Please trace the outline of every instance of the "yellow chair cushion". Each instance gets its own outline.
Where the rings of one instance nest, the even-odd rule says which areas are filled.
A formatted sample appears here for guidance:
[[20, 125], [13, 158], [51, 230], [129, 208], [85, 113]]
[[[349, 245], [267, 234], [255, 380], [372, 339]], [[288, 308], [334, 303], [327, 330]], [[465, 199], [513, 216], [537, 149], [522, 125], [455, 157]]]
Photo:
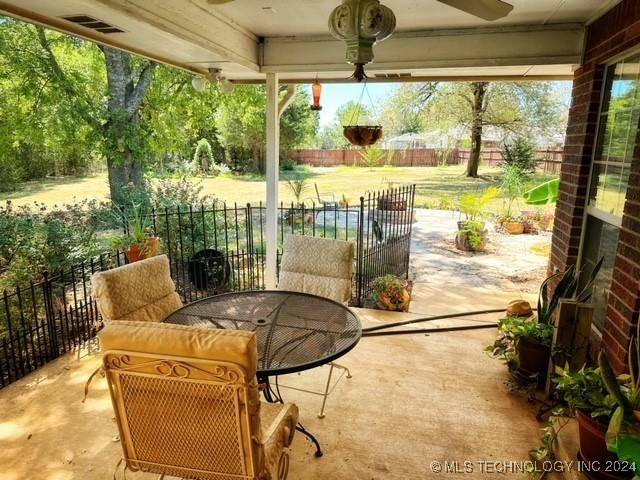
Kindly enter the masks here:
[[171, 324], [128, 321], [121, 321], [108, 324], [99, 334], [102, 351], [122, 351], [149, 354], [157, 357], [170, 356], [227, 362], [239, 365], [246, 371], [248, 383], [255, 377], [257, 366], [257, 346], [255, 334], [251, 332], [238, 330], [220, 330], [209, 328], [201, 328]]
[[352, 242], [299, 235], [286, 235], [284, 241], [278, 288], [282, 290], [286, 290], [312, 294], [331, 299], [340, 302], [345, 302], [351, 298], [351, 281], [355, 248]]
[[118, 320], [130, 320], [156, 322], [161, 321], [183, 305], [179, 296], [175, 291], [175, 285], [170, 275], [169, 260], [165, 254], [154, 257], [95, 274], [91, 278], [92, 294], [96, 301], [100, 313], [107, 322]]

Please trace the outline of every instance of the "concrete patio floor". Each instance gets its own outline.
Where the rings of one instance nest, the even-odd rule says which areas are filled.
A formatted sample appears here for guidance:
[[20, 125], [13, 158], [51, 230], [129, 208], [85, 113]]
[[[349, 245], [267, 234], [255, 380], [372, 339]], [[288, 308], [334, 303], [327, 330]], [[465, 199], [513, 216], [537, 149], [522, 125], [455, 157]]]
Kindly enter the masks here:
[[[504, 381], [508, 378], [504, 364], [488, 357], [482, 350], [495, 336], [495, 329], [472, 331], [363, 338], [358, 346], [339, 362], [351, 368], [353, 379], [342, 379], [330, 398], [325, 419], [316, 418], [321, 398], [292, 390], [283, 390], [285, 398], [298, 404], [302, 423], [322, 442], [324, 457], [315, 459], [313, 446], [301, 435], [295, 435], [289, 480], [322, 479], [389, 479], [396, 480], [442, 478], [524, 478], [523, 474], [493, 474], [480, 471], [480, 464], [475, 464], [473, 473], [433, 473], [431, 462], [517, 462], [527, 460], [527, 451], [538, 444], [541, 425], [534, 418], [535, 409], [523, 396], [509, 393]], [[86, 403], [81, 403], [85, 380], [100, 362], [99, 355], [87, 356], [78, 361], [74, 355], [67, 355], [0, 391], [0, 479], [5, 480], [78, 480], [111, 479], [121, 453], [106, 383], [102, 378], [95, 380]], [[487, 289], [450, 290], [425, 284], [416, 284], [411, 311], [428, 315], [502, 307], [514, 296]], [[322, 369], [283, 378], [282, 383], [319, 389], [326, 378], [326, 370]], [[405, 314], [356, 309], [364, 326], [410, 318], [411, 314]], [[426, 326], [467, 325], [474, 322], [467, 320], [430, 321]], [[127, 473], [129, 479], [156, 478], [152, 475]], [[489, 315], [476, 320], [495, 321], [500, 315]]]

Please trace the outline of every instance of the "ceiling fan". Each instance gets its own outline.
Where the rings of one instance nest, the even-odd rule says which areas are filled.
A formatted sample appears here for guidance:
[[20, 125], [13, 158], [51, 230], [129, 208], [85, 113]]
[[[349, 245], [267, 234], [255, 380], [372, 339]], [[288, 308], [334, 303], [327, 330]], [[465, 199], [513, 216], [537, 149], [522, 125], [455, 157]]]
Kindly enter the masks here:
[[501, 0], [436, 0], [447, 5], [488, 21], [493, 21], [506, 16], [514, 9], [513, 5]]
[[[442, 3], [488, 21], [493, 21], [506, 16], [515, 8], [510, 4], [502, 0], [436, 0]], [[217, 5], [228, 3], [235, 0], [207, 0], [207, 3]]]

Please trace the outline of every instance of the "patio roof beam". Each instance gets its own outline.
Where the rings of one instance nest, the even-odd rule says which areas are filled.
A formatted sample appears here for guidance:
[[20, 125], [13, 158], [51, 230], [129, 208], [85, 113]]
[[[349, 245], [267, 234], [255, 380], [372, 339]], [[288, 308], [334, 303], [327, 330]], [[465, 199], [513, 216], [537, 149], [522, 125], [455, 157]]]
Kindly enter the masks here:
[[[101, 44], [109, 46], [194, 73], [206, 74], [210, 68], [239, 69], [246, 73], [259, 72], [260, 49], [258, 37], [222, 16], [203, 8], [195, 2], [173, 2], [169, 0], [97, 0], [85, 2], [81, 9], [77, 6], [72, 11], [66, 2], [35, 4], [28, 2], [23, 5], [15, 0], [0, 0], [0, 14], [9, 16]], [[116, 35], [104, 34], [62, 19], [62, 13], [89, 15], [123, 29], [123, 33]], [[157, 44], [163, 44], [166, 48], [158, 48]]]
[[181, 38], [221, 56], [226, 60], [248, 68], [252, 70], [258, 70], [259, 56], [259, 46], [258, 37], [230, 20], [208, 9], [203, 8], [195, 2], [176, 2], [172, 0], [97, 0], [98, 2], [151, 25], [157, 29]]
[[[425, 76], [406, 76], [396, 77], [392, 76], [384, 77], [378, 77], [372, 76], [367, 79], [367, 83], [419, 83], [439, 81], [440, 82], [511, 82], [534, 81], [573, 80], [574, 75], [559, 75], [481, 75], [471, 76], [461, 75], [445, 76], [441, 75]], [[287, 85], [311, 84], [318, 78], [316, 76], [303, 78], [280, 78], [280, 84]], [[343, 78], [320, 78], [321, 84], [345, 84], [358, 83], [353, 78], [346, 76]], [[267, 81], [263, 79], [233, 79], [231, 83], [242, 85], [263, 85]]]
[[[584, 26], [577, 24], [557, 24], [553, 25], [538, 25], [490, 27], [448, 30], [434, 30], [415, 32], [401, 32], [375, 46], [375, 62], [366, 67], [370, 71], [382, 70], [405, 71], [433, 68], [456, 68], [498, 66], [553, 65], [580, 64], [584, 34]], [[266, 38], [263, 45], [261, 72], [279, 71], [282, 75], [288, 72], [350, 72], [354, 67], [343, 62], [345, 43], [328, 36], [316, 37], [276, 37]]]

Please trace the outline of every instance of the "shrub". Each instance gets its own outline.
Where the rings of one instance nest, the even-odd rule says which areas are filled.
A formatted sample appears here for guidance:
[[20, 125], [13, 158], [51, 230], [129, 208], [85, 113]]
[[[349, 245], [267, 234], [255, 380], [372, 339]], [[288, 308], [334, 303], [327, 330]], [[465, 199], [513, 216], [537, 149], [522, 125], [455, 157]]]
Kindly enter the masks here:
[[50, 209], [43, 204], [36, 203], [32, 206], [14, 206], [10, 201], [0, 208], [0, 286], [6, 288], [17, 284], [22, 285], [31, 281], [36, 281], [40, 279], [44, 271], [54, 274], [61, 272], [76, 264], [98, 254], [101, 249], [101, 244], [97, 236], [98, 229], [108, 215], [109, 206], [105, 203], [94, 200], [82, 200], [63, 205], [62, 208], [55, 206]]
[[504, 165], [509, 166], [516, 166], [526, 172], [535, 172], [537, 161], [535, 158], [535, 144], [525, 137], [518, 137], [510, 144], [504, 143], [502, 152]]
[[193, 183], [187, 176], [182, 176], [178, 179], [160, 179], [152, 189], [150, 193], [150, 202], [157, 208], [161, 209], [166, 208], [173, 209], [177, 207], [183, 209], [203, 203], [208, 204], [216, 203], [216, 199], [213, 195], [203, 194], [204, 186], [202, 180]]
[[308, 190], [308, 179], [306, 175], [302, 174], [298, 174], [292, 178], [287, 181], [287, 186], [292, 193], [295, 197], [298, 204], [300, 204], [302, 195]]
[[286, 157], [284, 157], [280, 159], [280, 161], [279, 166], [281, 171], [293, 171], [297, 168], [297, 163], [293, 160], [290, 159]]
[[374, 145], [364, 149], [359, 152], [361, 157], [363, 161], [367, 167], [372, 168], [379, 166], [382, 160], [385, 155], [384, 151], [378, 147]]

